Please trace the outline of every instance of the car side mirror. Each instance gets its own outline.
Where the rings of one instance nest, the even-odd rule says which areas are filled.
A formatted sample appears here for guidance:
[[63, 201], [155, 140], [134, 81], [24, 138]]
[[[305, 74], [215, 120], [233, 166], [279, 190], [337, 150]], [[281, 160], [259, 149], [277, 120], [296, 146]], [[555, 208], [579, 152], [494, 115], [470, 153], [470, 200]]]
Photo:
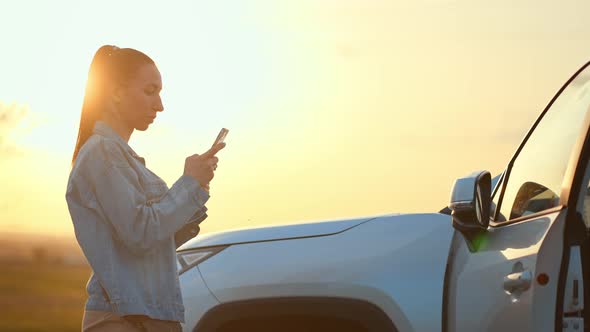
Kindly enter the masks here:
[[453, 187], [449, 208], [451, 210], [452, 222], [453, 227], [463, 234], [469, 244], [471, 249], [477, 250], [476, 238], [488, 229], [490, 218], [491, 196], [491, 174], [484, 170], [456, 180]]

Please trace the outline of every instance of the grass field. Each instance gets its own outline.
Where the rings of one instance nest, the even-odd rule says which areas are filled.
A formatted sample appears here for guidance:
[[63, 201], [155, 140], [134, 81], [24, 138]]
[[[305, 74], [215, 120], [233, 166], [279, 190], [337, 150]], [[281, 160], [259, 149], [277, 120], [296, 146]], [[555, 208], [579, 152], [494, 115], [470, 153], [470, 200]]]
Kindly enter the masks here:
[[90, 267], [86, 265], [77, 265], [73, 266], [62, 264], [22, 262], [1, 262], [0, 267], [0, 331], [80, 331], [83, 309], [86, 297], [85, 285], [91, 273]]

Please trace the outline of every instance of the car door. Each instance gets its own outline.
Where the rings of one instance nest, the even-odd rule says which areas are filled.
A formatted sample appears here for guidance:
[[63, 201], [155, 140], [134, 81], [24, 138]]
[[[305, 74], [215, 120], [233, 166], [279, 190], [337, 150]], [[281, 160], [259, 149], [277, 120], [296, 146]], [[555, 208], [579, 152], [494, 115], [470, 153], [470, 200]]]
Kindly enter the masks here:
[[476, 239], [475, 247], [469, 246], [460, 232], [455, 233], [451, 249], [447, 274], [447, 289], [445, 301], [447, 313], [445, 327], [449, 331], [554, 331], [562, 256], [564, 252], [564, 229], [574, 214], [568, 212], [568, 200], [575, 194], [570, 194], [572, 188], [579, 187], [582, 177], [576, 175], [582, 168], [580, 155], [584, 147], [588, 130], [588, 108], [590, 104], [590, 69], [586, 63], [563, 87], [534, 124], [511, 160], [493, 197], [492, 219], [486, 232]]

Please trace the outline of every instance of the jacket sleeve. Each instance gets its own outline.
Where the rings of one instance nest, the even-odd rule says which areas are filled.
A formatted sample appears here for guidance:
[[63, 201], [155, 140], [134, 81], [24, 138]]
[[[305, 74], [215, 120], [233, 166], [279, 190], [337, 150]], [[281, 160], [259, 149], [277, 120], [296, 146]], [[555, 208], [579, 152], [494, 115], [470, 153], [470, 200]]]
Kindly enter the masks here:
[[207, 218], [208, 216], [206, 212], [208, 208], [204, 207], [198, 211], [191, 219], [188, 223], [175, 233], [175, 244], [176, 250], [182, 245], [191, 239], [197, 236], [200, 230], [199, 224]]
[[116, 151], [109, 151], [109, 158], [115, 154], [114, 159], [103, 163], [100, 171], [94, 172], [95, 176], [90, 176], [93, 180], [94, 195], [98, 206], [108, 222], [112, 224], [117, 236], [129, 250], [139, 255], [147, 252], [162, 242], [171, 240], [175, 233], [188, 223], [196, 213], [203, 208], [209, 197], [208, 193], [202, 189], [198, 181], [187, 175], [182, 175], [158, 201], [152, 203], [148, 202], [137, 175], [129, 165], [121, 154], [115, 146]]

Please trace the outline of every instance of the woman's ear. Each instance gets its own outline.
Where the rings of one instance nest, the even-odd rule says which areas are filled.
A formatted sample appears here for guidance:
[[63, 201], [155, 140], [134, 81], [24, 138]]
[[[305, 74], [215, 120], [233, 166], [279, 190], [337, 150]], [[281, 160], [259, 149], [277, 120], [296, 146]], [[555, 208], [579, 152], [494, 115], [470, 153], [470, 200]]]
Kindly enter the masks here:
[[116, 86], [112, 91], [112, 99], [113, 103], [118, 104], [121, 102], [123, 96], [124, 90], [122, 86]]

